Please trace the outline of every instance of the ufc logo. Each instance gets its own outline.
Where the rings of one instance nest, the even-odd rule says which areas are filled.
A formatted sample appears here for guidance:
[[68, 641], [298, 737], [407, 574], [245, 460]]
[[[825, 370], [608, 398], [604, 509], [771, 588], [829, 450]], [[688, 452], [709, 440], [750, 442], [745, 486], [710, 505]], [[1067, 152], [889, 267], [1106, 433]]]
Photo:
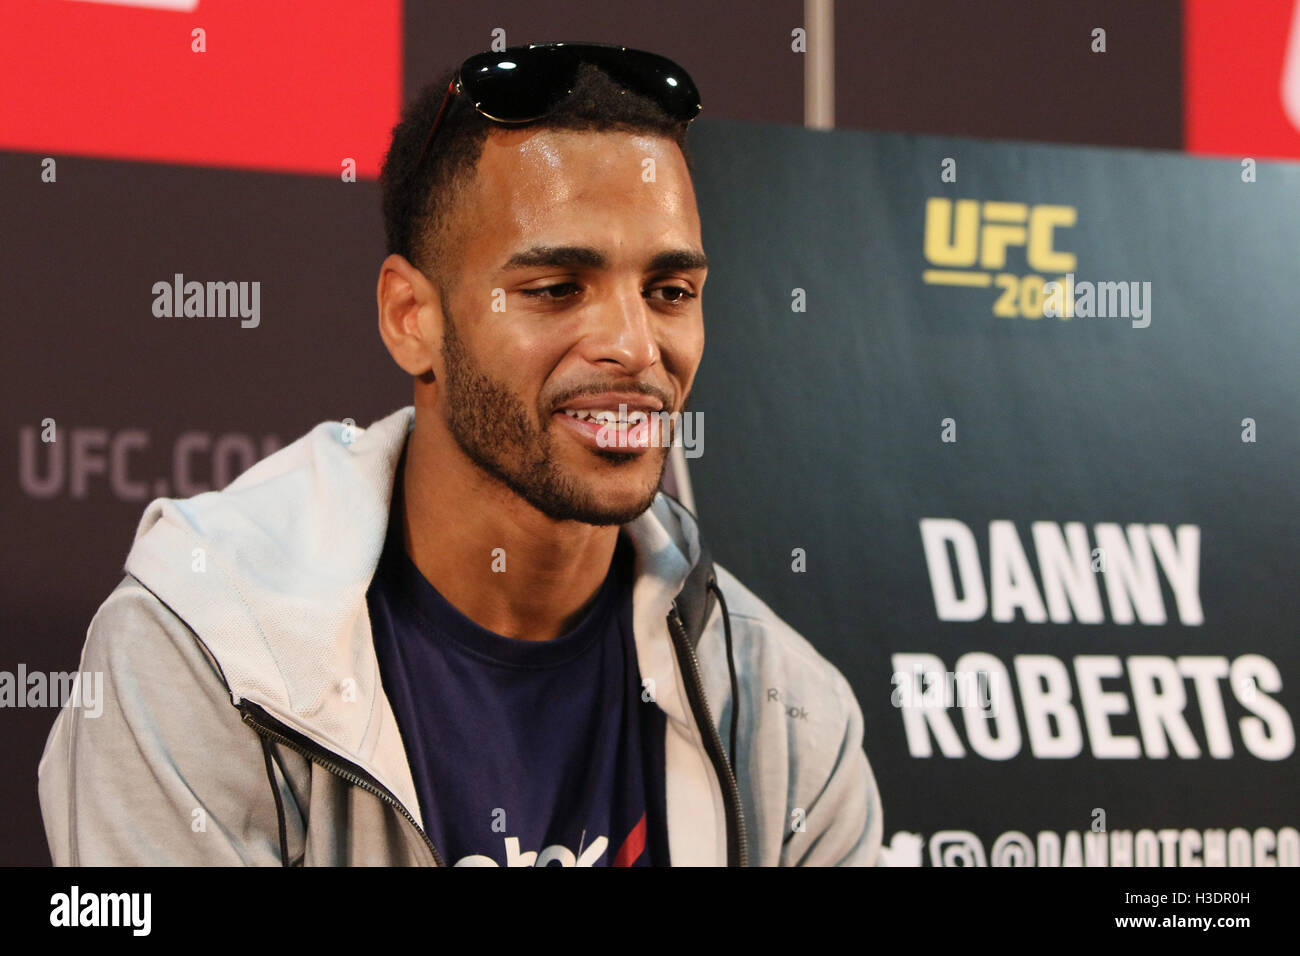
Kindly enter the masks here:
[[1055, 249], [1055, 230], [1075, 226], [1078, 210], [1069, 206], [1042, 204], [1032, 206], [1022, 203], [965, 199], [953, 201], [945, 198], [935, 197], [927, 200], [925, 227], [925, 257], [932, 265], [944, 267], [976, 267], [988, 270], [1005, 268], [1009, 247], [1024, 247], [1030, 268], [1043, 273], [1070, 272], [1077, 267], [1077, 255]]

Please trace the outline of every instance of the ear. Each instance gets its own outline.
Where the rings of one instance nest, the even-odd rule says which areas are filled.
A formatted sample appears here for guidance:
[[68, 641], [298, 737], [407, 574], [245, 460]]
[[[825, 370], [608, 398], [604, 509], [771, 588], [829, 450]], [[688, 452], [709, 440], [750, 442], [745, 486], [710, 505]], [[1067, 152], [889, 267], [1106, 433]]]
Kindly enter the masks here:
[[412, 376], [432, 378], [439, 359], [443, 326], [441, 303], [436, 287], [424, 274], [401, 255], [391, 253], [381, 264], [377, 286], [378, 325], [381, 338], [397, 365]]

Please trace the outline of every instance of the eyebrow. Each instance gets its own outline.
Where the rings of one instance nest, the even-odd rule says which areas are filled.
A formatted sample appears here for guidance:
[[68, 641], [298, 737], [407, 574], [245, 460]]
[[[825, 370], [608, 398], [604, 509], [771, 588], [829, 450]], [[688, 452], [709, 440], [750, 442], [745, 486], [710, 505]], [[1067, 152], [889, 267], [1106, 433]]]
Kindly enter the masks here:
[[[607, 269], [609, 265], [607, 256], [599, 250], [590, 247], [537, 245], [513, 254], [502, 267], [502, 272], [543, 266], [565, 268]], [[653, 256], [648, 265], [649, 271], [677, 270], [684, 271], [708, 269], [708, 258], [702, 251], [691, 249], [672, 249], [661, 251]]]

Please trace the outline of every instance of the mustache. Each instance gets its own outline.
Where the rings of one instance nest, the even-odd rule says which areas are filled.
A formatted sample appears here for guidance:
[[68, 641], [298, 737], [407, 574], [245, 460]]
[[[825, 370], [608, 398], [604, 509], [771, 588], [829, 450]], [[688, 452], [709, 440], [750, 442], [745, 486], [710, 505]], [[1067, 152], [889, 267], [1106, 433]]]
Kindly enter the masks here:
[[568, 390], [552, 402], [552, 412], [568, 403], [588, 396], [605, 394], [611, 392], [623, 392], [643, 395], [656, 399], [666, 412], [673, 410], [672, 396], [664, 390], [648, 383], [636, 382], [607, 382]]

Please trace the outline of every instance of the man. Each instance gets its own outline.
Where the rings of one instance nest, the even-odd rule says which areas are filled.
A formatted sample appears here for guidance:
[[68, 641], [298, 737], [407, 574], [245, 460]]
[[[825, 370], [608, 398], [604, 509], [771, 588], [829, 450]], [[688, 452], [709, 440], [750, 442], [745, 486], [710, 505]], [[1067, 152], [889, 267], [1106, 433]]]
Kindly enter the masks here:
[[377, 285], [380, 336], [398, 365], [414, 378], [414, 404], [361, 431], [330, 421], [253, 467], [222, 491], [149, 505], [126, 563], [127, 575], [91, 621], [81, 668], [105, 673], [106, 712], [94, 721], [69, 708], [59, 715], [40, 765], [40, 799], [56, 864], [874, 865], [882, 836], [879, 796], [862, 744], [862, 713], [845, 678], [706, 553], [694, 516], [658, 489], [704, 347], [701, 292], [707, 272], [684, 135], [700, 104], [686, 71], [661, 57], [615, 47], [546, 44], [474, 56], [405, 110], [381, 175], [389, 249]]

